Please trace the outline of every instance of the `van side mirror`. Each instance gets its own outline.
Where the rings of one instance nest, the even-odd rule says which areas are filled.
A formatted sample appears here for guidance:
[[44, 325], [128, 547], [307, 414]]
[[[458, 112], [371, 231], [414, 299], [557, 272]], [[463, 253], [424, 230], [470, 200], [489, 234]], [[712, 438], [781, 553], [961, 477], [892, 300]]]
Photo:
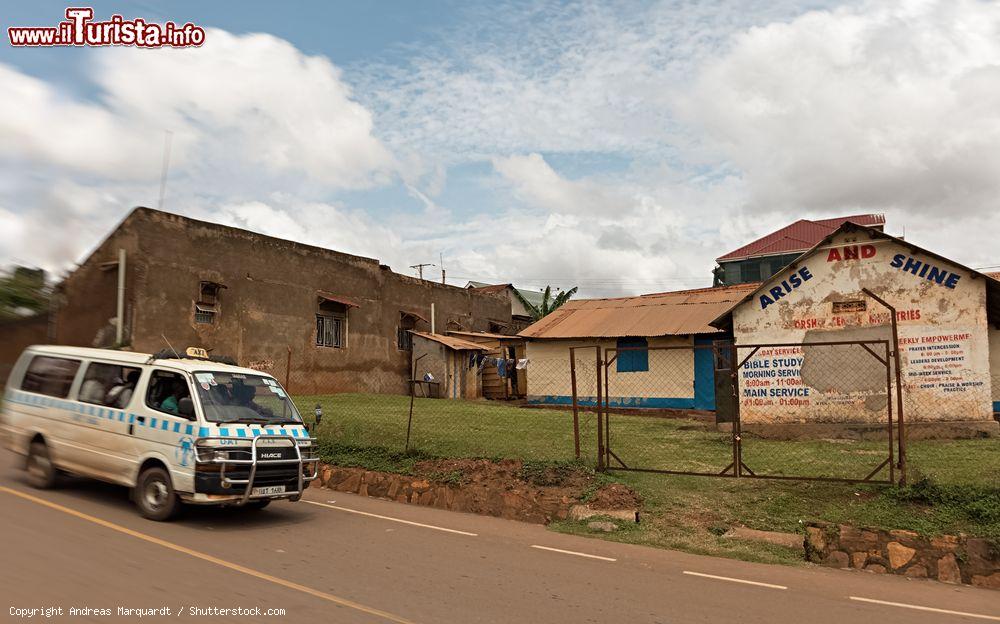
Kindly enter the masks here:
[[193, 401], [192, 397], [183, 397], [178, 400], [178, 414], [183, 417], [192, 420], [195, 418], [195, 413]]

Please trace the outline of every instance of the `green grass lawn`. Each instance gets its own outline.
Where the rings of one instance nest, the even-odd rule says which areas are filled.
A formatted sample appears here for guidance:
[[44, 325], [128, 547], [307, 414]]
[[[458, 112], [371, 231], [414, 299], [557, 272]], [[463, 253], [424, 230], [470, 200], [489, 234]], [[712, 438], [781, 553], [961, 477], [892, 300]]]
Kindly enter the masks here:
[[[925, 534], [964, 533], [1000, 539], [1000, 438], [951, 441], [913, 441], [909, 446], [909, 487], [751, 479], [714, 478], [613, 471], [607, 477], [631, 486], [645, 498], [645, 522], [601, 537], [683, 550], [762, 561], [785, 562], [800, 561], [802, 552], [719, 537], [731, 526], [742, 525], [757, 529], [800, 532], [804, 522], [813, 520], [915, 530]], [[516, 408], [498, 402], [415, 399], [410, 440], [411, 455], [404, 455], [410, 400], [406, 396], [343, 394], [295, 398], [300, 410], [310, 419], [316, 404], [323, 406], [324, 420], [318, 434], [328, 461], [383, 470], [406, 472], [419, 457], [481, 457], [553, 462], [574, 462], [572, 416], [570, 411]], [[611, 415], [612, 450], [629, 466], [718, 473], [733, 460], [729, 438], [694, 421]], [[743, 443], [743, 460], [756, 474], [861, 478], [886, 457], [887, 441], [773, 441], [748, 438]], [[596, 463], [596, 423], [594, 414], [580, 413], [582, 464], [591, 468]], [[586, 532], [585, 524], [559, 523], [552, 528], [569, 532]]]

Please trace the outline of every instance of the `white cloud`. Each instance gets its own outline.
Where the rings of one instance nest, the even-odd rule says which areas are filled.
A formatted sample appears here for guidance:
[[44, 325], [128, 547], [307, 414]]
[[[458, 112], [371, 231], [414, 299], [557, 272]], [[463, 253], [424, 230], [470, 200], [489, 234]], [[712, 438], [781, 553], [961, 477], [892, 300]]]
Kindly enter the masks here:
[[610, 196], [608, 188], [589, 180], [572, 181], [565, 179], [555, 172], [540, 154], [534, 153], [523, 156], [514, 156], [493, 159], [493, 166], [513, 188], [515, 194], [530, 205], [539, 208], [554, 212], [576, 214], [597, 213], [614, 209], [616, 203], [621, 204], [623, 199]]
[[908, 208], [918, 211], [972, 212], [993, 209], [1000, 186], [1000, 150], [1000, 25], [1000, 4], [961, 0], [871, 2], [861, 6], [806, 14], [794, 20], [750, 29], [734, 38], [730, 53], [707, 64], [691, 94], [680, 101], [684, 116], [706, 130], [710, 142], [743, 173], [750, 191], [749, 207], [754, 210], [800, 209], [821, 210]]
[[362, 188], [385, 182], [397, 166], [391, 154], [373, 134], [372, 114], [354, 100], [338, 69], [324, 57], [304, 55], [288, 42], [266, 34], [235, 35], [212, 28], [202, 48], [145, 50], [116, 48], [88, 51], [94, 79], [101, 90], [97, 102], [76, 101], [10, 67], [0, 66], [0, 78], [8, 89], [0, 105], [0, 151], [5, 157], [64, 167], [109, 178], [154, 179], [159, 175], [164, 130], [173, 131], [172, 170], [207, 183], [239, 185], [238, 178], [293, 176], [327, 189]]

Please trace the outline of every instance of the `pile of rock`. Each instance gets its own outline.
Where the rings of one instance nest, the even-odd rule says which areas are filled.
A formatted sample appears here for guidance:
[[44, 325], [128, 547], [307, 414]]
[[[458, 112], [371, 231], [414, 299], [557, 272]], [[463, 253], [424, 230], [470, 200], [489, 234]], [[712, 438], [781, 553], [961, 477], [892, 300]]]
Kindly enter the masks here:
[[912, 531], [871, 529], [813, 521], [807, 525], [804, 545], [807, 560], [832, 567], [858, 569], [880, 574], [891, 573], [914, 578], [930, 578], [949, 583], [965, 583], [987, 588], [1000, 589], [1000, 550], [988, 540], [963, 536], [924, 537]]

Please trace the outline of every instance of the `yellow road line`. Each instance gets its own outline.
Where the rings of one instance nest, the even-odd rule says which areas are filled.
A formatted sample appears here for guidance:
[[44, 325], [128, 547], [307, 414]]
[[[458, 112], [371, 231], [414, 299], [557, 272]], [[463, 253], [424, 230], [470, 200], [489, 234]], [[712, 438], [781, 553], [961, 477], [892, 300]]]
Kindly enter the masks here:
[[415, 624], [410, 621], [394, 614], [376, 609], [290, 581], [234, 563], [152, 536], [118, 525], [114, 523], [5, 486], [0, 486], [0, 491], [50, 508], [124, 534], [218, 565], [225, 568], [328, 601], [332, 603], [401, 624]]

